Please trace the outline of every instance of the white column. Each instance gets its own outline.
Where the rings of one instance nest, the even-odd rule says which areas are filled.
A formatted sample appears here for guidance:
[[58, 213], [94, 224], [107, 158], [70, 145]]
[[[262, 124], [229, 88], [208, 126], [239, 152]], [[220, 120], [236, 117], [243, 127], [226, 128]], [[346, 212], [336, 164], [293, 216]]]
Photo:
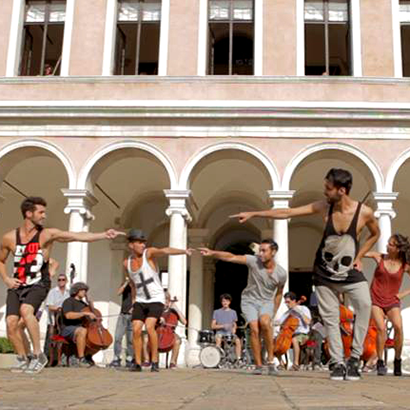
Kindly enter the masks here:
[[[186, 356], [186, 359], [188, 366], [194, 366], [200, 364], [199, 356], [200, 347], [197, 343], [198, 335], [198, 331], [202, 329], [203, 307], [203, 282], [204, 278], [203, 269], [203, 256], [198, 252], [194, 252], [190, 259], [190, 278], [188, 319], [189, 317], [188, 330], [188, 348]], [[208, 234], [208, 230], [204, 229], [189, 229], [189, 247], [194, 248], [205, 246]]]
[[[187, 223], [192, 220], [187, 207], [187, 201], [190, 195], [190, 191], [186, 190], [163, 190], [170, 204], [165, 213], [170, 217], [170, 231], [169, 246], [174, 248], [187, 249]], [[169, 277], [169, 284], [168, 289], [172, 297], [177, 297], [178, 301], [177, 306], [185, 316], [187, 316], [186, 309], [187, 270], [187, 259], [186, 255], [174, 255], [169, 257], [168, 267]], [[185, 330], [182, 326], [178, 326], [176, 331], [182, 339], [181, 348], [178, 361], [179, 364], [184, 365], [185, 363], [186, 339]]]
[[[288, 232], [288, 224], [289, 220], [285, 219], [280, 220], [274, 220], [273, 229], [273, 238], [278, 245], [278, 251], [275, 260], [280, 265], [289, 273], [289, 255]], [[273, 203], [273, 209], [284, 209], [289, 208], [289, 202], [292, 198], [295, 191], [268, 191], [268, 194]], [[284, 310], [284, 304], [282, 303], [278, 311], [277, 317], [280, 317]], [[285, 285], [284, 292], [289, 291], [289, 276]]]
[[254, 51], [254, 76], [263, 76], [263, 14], [263, 0], [255, 0], [254, 5], [254, 42], [255, 46]]
[[391, 222], [392, 219], [395, 218], [396, 214], [393, 208], [393, 202], [398, 198], [398, 193], [384, 193], [374, 192], [373, 196], [376, 201], [377, 205], [377, 209], [375, 215], [378, 219], [380, 231], [380, 237], [377, 244], [377, 251], [385, 253], [386, 251], [386, 246], [390, 237], [392, 233]]
[[[68, 203], [64, 210], [65, 214], [70, 214], [69, 231], [76, 232], [87, 232], [89, 228], [89, 222], [95, 218], [91, 213], [91, 208], [99, 201], [92, 195], [90, 191], [81, 189], [62, 189], [63, 195], [67, 198]], [[70, 242], [67, 247], [66, 271], [67, 275], [70, 271], [71, 264], [74, 264], [76, 271], [76, 276], [74, 281], [87, 281], [88, 255], [88, 244], [79, 242]]]
[[8, 77], [17, 76], [19, 67], [21, 44], [22, 35], [24, 20], [25, 0], [14, 0], [13, 5], [9, 41], [7, 58], [6, 71], [6, 76]]
[[362, 62], [361, 39], [361, 32], [360, 9], [360, 0], [351, 0], [350, 7], [351, 33], [350, 37], [351, 39], [351, 47], [352, 59], [353, 63], [352, 72], [353, 76], [358, 77], [362, 77]]

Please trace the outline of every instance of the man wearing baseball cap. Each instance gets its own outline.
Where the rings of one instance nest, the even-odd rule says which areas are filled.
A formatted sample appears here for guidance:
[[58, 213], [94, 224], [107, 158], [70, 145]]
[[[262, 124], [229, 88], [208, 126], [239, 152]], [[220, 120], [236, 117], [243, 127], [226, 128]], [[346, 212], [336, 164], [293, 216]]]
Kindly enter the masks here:
[[163, 248], [147, 247], [147, 236], [139, 229], [131, 229], [127, 236], [129, 248], [131, 252], [130, 256], [124, 260], [123, 265], [130, 279], [134, 302], [132, 315], [133, 333], [133, 343], [135, 358], [135, 363], [130, 367], [130, 371], [141, 371], [142, 341], [142, 330], [144, 323], [148, 334], [152, 365], [150, 370], [158, 373], [158, 340], [155, 326], [163, 311], [165, 303], [165, 297], [164, 292], [159, 275], [156, 258], [171, 255], [191, 255], [192, 251], [190, 248], [186, 250], [167, 247]]

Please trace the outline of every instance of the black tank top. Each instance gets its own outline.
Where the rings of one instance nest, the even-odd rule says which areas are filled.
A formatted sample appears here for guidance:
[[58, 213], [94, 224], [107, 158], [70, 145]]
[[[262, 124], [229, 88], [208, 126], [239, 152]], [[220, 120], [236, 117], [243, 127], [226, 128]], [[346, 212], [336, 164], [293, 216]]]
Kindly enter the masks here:
[[353, 263], [357, 255], [359, 247], [357, 236], [357, 224], [362, 204], [358, 203], [356, 211], [348, 229], [345, 233], [337, 233], [333, 224], [333, 210], [334, 204], [330, 205], [327, 222], [325, 227], [324, 234], [316, 255], [314, 267], [314, 284], [319, 285], [331, 282], [341, 282], [354, 283], [366, 280], [362, 272], [358, 271], [353, 267]]
[[42, 250], [40, 247], [40, 234], [42, 229], [40, 228], [34, 236], [28, 243], [24, 244], [21, 242], [20, 229], [16, 228], [16, 248], [14, 258], [14, 277], [20, 280], [23, 284], [25, 286], [37, 284], [41, 284], [47, 287], [51, 285], [49, 270], [49, 261], [45, 262]]

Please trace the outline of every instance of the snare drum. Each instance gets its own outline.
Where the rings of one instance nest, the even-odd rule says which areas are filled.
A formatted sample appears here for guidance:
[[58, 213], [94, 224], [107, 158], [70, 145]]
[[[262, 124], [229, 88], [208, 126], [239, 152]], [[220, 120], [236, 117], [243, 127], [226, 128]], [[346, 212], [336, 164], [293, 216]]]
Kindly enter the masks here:
[[215, 344], [215, 338], [214, 331], [212, 330], [202, 330], [198, 332], [198, 344], [203, 345]]
[[199, 358], [202, 365], [206, 368], [217, 368], [220, 363], [225, 354], [224, 355], [224, 351], [220, 348], [216, 346], [206, 346], [200, 351]]

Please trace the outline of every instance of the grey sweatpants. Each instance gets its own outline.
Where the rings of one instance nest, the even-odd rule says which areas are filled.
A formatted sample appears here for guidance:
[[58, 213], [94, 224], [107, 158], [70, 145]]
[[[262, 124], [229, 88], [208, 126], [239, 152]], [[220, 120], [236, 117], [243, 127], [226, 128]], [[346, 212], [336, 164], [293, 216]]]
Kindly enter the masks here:
[[323, 320], [328, 335], [331, 363], [344, 363], [344, 351], [341, 337], [339, 304], [338, 294], [342, 293], [347, 295], [355, 311], [355, 316], [351, 356], [360, 359], [363, 349], [363, 345], [368, 329], [371, 310], [371, 301], [369, 287], [367, 281], [347, 284], [345, 283], [332, 283], [328, 285], [317, 286], [316, 291], [318, 302], [319, 312]]

